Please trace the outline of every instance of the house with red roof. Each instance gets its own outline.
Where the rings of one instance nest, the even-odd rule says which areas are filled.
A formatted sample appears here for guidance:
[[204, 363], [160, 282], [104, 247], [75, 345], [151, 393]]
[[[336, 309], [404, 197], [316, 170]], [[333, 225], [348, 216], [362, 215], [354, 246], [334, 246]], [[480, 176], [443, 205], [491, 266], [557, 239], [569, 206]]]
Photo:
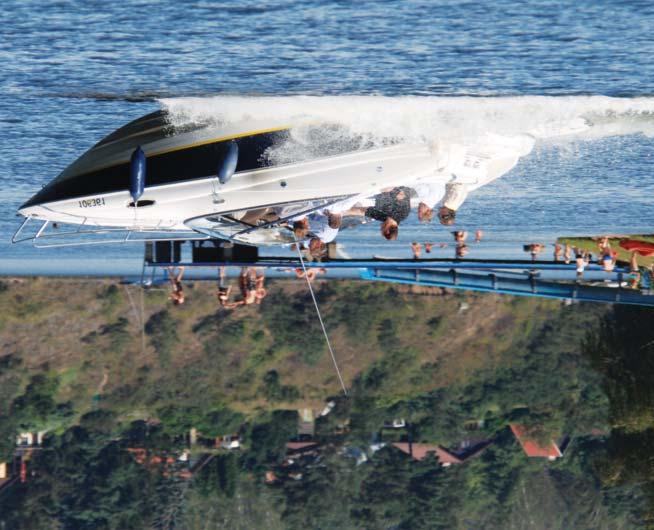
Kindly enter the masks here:
[[563, 452], [567, 444], [567, 438], [565, 438], [558, 444], [553, 440], [546, 442], [536, 439], [534, 430], [523, 425], [515, 424], [510, 424], [510, 428], [522, 447], [525, 453], [528, 457], [547, 458], [550, 460], [555, 460], [563, 456]]
[[422, 443], [400, 442], [391, 444], [396, 448], [412, 457], [415, 460], [422, 460], [432, 455], [436, 458], [443, 467], [448, 467], [454, 464], [460, 464], [469, 459], [478, 455], [490, 445], [491, 441], [486, 440], [468, 447], [460, 451], [453, 451], [446, 448], [441, 445]]
[[317, 450], [319, 446], [318, 442], [314, 441], [290, 441], [286, 443], [287, 458], [293, 459], [297, 459], [304, 456], [313, 456], [317, 455]]

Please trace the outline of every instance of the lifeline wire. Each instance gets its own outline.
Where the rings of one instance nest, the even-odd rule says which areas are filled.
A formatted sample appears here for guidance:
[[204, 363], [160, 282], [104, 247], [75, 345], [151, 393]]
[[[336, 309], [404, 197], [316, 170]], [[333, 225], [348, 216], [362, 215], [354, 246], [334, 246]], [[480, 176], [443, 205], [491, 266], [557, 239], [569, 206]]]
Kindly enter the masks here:
[[144, 326], [145, 328], [144, 315], [144, 293], [145, 289], [143, 285], [141, 285], [140, 292], [141, 311], [140, 315], [141, 333], [141, 355], [143, 356], [145, 353], [145, 331]]
[[145, 350], [145, 342], [144, 319], [144, 308], [143, 287], [141, 290], [141, 313], [139, 314], [128, 287], [125, 283], [124, 285], [125, 291], [127, 295], [135, 317], [137, 318], [141, 328], [141, 354], [143, 357]]
[[311, 282], [308, 277], [306, 268], [299, 245], [297, 244], [298, 253], [304, 273], [315, 308], [321, 325], [332, 360], [342, 388], [345, 396], [348, 396], [347, 391], [332, 348], [325, 328], [317, 302], [311, 284]]

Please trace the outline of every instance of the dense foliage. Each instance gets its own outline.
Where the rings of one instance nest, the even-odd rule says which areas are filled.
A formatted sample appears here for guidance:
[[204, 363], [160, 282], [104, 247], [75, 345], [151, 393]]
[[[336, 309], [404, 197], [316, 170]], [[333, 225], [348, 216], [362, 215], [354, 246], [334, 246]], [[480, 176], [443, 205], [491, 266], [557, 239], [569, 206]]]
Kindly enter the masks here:
[[[211, 311], [188, 326], [209, 360], [186, 356], [183, 313], [160, 310], [151, 313], [145, 329], [160, 365], [180, 367], [153, 378], [151, 365], [141, 366], [113, 386], [112, 392], [98, 402], [71, 401], [75, 371], [58, 372], [48, 363], [26, 369], [20, 356], [1, 356], [0, 450], [8, 457], [19, 430], [49, 430], [44, 447], [30, 456], [27, 481], [0, 490], [0, 528], [122, 529], [157, 528], [199, 529], [216, 528], [407, 528], [557, 528], [561, 529], [630, 528], [654, 526], [654, 473], [650, 455], [654, 440], [654, 390], [654, 324], [651, 311], [618, 306], [607, 312], [594, 306], [531, 306], [509, 298], [496, 302], [501, 315], [493, 337], [474, 335], [455, 342], [449, 329], [467, 330], [475, 317], [442, 309], [456, 307], [458, 298], [417, 299], [413, 306], [398, 308], [395, 290], [347, 283], [319, 289], [331, 331], [369, 356], [350, 379], [348, 397], [330, 395], [336, 388], [331, 374], [323, 375], [326, 387], [303, 386], [302, 378], [322, 361], [325, 348], [311, 331], [306, 297], [273, 290], [274, 298], [291, 311], [273, 305], [262, 307], [259, 320]], [[129, 324], [121, 316], [117, 290], [106, 290], [100, 310], [107, 318], [94, 332], [84, 334], [85, 343], [103, 356], [129, 346]], [[473, 441], [485, 440], [485, 450], [463, 463], [444, 468], [433, 456], [417, 461], [392, 446], [393, 442], [429, 443], [451, 448]], [[298, 408], [305, 406], [310, 394], [312, 407], [321, 409], [327, 399], [335, 403], [330, 412], [315, 422], [317, 448], [287, 460], [287, 442], [298, 438]], [[527, 457], [508, 426], [519, 422], [540, 444], [569, 437], [563, 458], [553, 461]], [[242, 449], [232, 451], [215, 445], [214, 438], [239, 432]], [[203, 373], [211, 363], [220, 365], [214, 380], [236, 391], [216, 393]], [[240, 410], [239, 392], [245, 387], [254, 405]], [[203, 441], [188, 453], [190, 429], [198, 431]], [[250, 355], [228, 356], [246, 344]], [[404, 419], [405, 427], [391, 428], [392, 419]], [[375, 307], [362, 310], [361, 299]], [[538, 316], [522, 319], [523, 310]], [[135, 413], [146, 406], [148, 415]]]

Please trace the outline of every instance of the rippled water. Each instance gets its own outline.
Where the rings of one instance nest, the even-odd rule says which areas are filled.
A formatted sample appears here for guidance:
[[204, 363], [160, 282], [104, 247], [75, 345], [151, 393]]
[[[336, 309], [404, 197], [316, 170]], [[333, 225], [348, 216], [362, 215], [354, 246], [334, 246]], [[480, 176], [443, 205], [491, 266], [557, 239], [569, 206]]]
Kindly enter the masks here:
[[[298, 1], [262, 2], [247, 8], [236, 2], [161, 3], [157, 2], [50, 2], [8, 1], [0, 5], [0, 56], [4, 68], [0, 80], [0, 210], [0, 235], [5, 269], [17, 259], [89, 259], [89, 249], [35, 251], [28, 246], [10, 246], [7, 242], [19, 221], [13, 216], [18, 206], [102, 136], [126, 122], [161, 106], [157, 99], [190, 96], [380, 95], [397, 97], [553, 95], [546, 110], [554, 115], [570, 101], [562, 96], [593, 94], [629, 98], [649, 95], [654, 72], [652, 28], [654, 8], [648, 1], [616, 5], [611, 2], [514, 2], [473, 3], [459, 2], [320, 2]], [[648, 204], [652, 193], [651, 160], [650, 118], [645, 113], [631, 135], [572, 138], [564, 142], [542, 142], [506, 176], [471, 196], [459, 216], [462, 228], [486, 228], [489, 242], [477, 255], [518, 252], [518, 241], [575, 233], [596, 233], [604, 231], [650, 232], [654, 217]], [[398, 242], [380, 248], [374, 225], [341, 235], [348, 252], [382, 252], [408, 255], [408, 242], [414, 239], [440, 239], [449, 235], [438, 227], [425, 228], [408, 222]], [[389, 110], [394, 124], [407, 122], [400, 100], [394, 99], [367, 114], [371, 122]], [[449, 117], [469, 125], [472, 109], [495, 99], [464, 103]], [[139, 249], [112, 248], [102, 255], [127, 258], [141, 254]], [[439, 100], [420, 100], [411, 119], [420, 117], [420, 104], [437, 105]], [[335, 115], [341, 109], [338, 100], [332, 100]]]

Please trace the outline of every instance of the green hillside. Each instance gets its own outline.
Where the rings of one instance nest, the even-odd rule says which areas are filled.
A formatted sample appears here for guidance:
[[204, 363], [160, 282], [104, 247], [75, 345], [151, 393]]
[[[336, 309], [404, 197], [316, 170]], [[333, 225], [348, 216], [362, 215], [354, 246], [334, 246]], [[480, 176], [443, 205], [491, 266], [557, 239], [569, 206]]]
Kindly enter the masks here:
[[[187, 304], [172, 307], [163, 291], [155, 289], [142, 293], [136, 288], [100, 281], [34, 279], [5, 281], [0, 290], [0, 427], [3, 455], [11, 457], [16, 432], [47, 430], [43, 448], [30, 456], [30, 479], [0, 491], [0, 524], [10, 528], [609, 528], [646, 527], [654, 510], [648, 488], [649, 468], [634, 461], [644, 457], [652, 426], [648, 352], [654, 354], [654, 327], [641, 324], [653, 319], [648, 311], [484, 295], [444, 293], [440, 291], [348, 281], [316, 282], [317, 296], [349, 393], [343, 397], [304, 283], [273, 281], [262, 305], [229, 312], [219, 308], [210, 284], [199, 282], [186, 287]], [[391, 445], [395, 442], [436, 445], [451, 449], [476, 440], [486, 444], [476, 457], [445, 468], [433, 456], [417, 461]], [[330, 399], [334, 408], [315, 422], [314, 434], [299, 439], [316, 443], [318, 448], [288, 463], [286, 443], [298, 437], [298, 409], [321, 410]], [[538, 445], [565, 438], [570, 442], [556, 462], [527, 456], [508, 426], [520, 424]], [[193, 445], [190, 458], [202, 463], [194, 468], [181, 459], [193, 427], [206, 439], [238, 432], [242, 440], [239, 452]], [[156, 469], [134, 456], [135, 447], [172, 462]], [[402, 418], [402, 428], [382, 428], [392, 420]]]

